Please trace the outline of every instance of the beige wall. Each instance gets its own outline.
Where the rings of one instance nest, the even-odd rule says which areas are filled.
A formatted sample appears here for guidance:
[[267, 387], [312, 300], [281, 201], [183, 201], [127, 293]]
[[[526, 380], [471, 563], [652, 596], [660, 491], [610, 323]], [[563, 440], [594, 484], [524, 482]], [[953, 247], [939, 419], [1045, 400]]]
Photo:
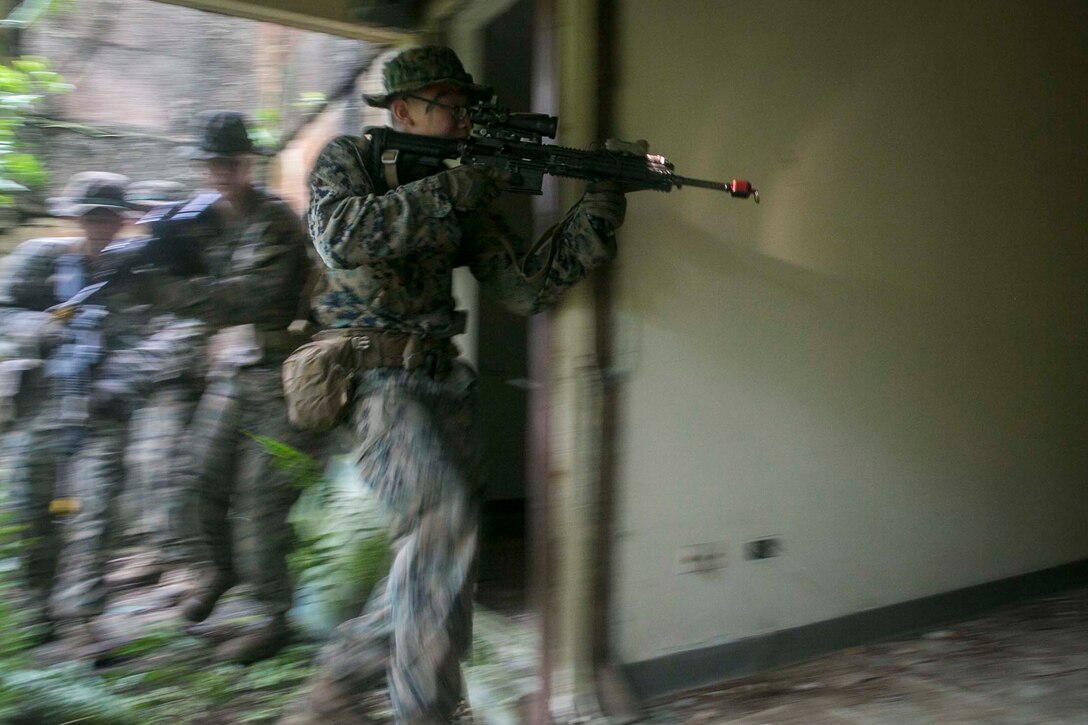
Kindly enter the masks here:
[[[748, 176], [760, 184], [765, 202], [759, 206], [700, 189], [633, 195], [621, 242], [617, 342], [622, 378], [619, 564], [615, 637], [622, 661], [630, 662], [787, 628], [1088, 557], [1087, 251], [1088, 226], [1085, 10], [1079, 3], [957, 2], [715, 2], [711, 0], [627, 0], [621, 4], [618, 130], [671, 157], [682, 174], [707, 178]], [[711, 574], [676, 574], [676, 548], [695, 543], [724, 543], [727, 566]], [[763, 534], [783, 537], [784, 556], [759, 562], [742, 560], [742, 543]]]

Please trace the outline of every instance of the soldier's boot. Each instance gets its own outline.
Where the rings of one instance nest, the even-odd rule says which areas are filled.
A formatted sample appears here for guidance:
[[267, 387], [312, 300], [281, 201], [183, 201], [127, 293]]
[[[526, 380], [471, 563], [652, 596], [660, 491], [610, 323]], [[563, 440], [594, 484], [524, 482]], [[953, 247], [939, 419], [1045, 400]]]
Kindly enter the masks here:
[[23, 608], [30, 613], [29, 618], [30, 630], [28, 634], [28, 640], [32, 646], [37, 646], [51, 642], [57, 637], [57, 622], [50, 612], [49, 601], [49, 594], [40, 590], [33, 590], [27, 594], [27, 600]]
[[360, 704], [358, 695], [337, 682], [319, 674], [312, 679], [310, 687], [304, 696], [288, 709], [276, 725], [368, 725], [379, 722], [378, 718], [368, 715]]
[[27, 639], [31, 646], [38, 646], [52, 642], [57, 638], [57, 622], [44, 610], [35, 612], [30, 621], [30, 630], [28, 634]]
[[58, 638], [63, 642], [64, 657], [69, 660], [77, 660], [92, 663], [97, 667], [109, 666], [125, 660], [133, 655], [125, 653], [125, 646], [131, 644], [134, 638], [105, 623], [102, 617], [84, 617], [59, 621], [56, 626]]
[[203, 622], [211, 613], [220, 597], [233, 586], [233, 578], [227, 573], [220, 571], [213, 571], [199, 576], [196, 586], [182, 601], [180, 606], [181, 614], [186, 620], [196, 623]]
[[214, 654], [216, 660], [222, 662], [233, 662], [248, 664], [273, 656], [291, 640], [291, 633], [284, 614], [272, 616], [267, 623], [252, 631], [229, 640], [216, 648]]

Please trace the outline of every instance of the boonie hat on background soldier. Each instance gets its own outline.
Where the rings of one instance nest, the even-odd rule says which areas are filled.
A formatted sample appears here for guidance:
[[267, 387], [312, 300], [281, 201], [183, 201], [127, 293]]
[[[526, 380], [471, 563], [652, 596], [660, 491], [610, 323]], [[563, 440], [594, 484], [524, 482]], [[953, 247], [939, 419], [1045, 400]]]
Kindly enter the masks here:
[[245, 155], [258, 155], [267, 156], [272, 155], [272, 151], [257, 147], [249, 136], [245, 115], [234, 111], [211, 111], [198, 114], [195, 124], [198, 136], [197, 145], [189, 150], [189, 158], [193, 160], [206, 161], [217, 158]]
[[372, 106], [386, 108], [399, 95], [413, 92], [434, 84], [449, 83], [458, 85], [468, 95], [470, 102], [489, 101], [493, 92], [492, 88], [475, 83], [471, 75], [465, 71], [461, 62], [452, 49], [440, 46], [422, 46], [405, 50], [387, 62], [383, 69], [384, 94], [364, 94], [365, 101]]
[[161, 205], [185, 200], [188, 195], [185, 187], [180, 183], [166, 180], [151, 180], [130, 183], [125, 192], [126, 201], [133, 207], [140, 210], [148, 210]]
[[63, 217], [78, 217], [97, 209], [108, 209], [120, 215], [130, 212], [132, 208], [125, 196], [129, 181], [128, 177], [118, 174], [106, 172], [88, 171], [78, 173], [72, 176], [65, 187], [61, 196], [50, 199], [48, 203], [52, 214]]

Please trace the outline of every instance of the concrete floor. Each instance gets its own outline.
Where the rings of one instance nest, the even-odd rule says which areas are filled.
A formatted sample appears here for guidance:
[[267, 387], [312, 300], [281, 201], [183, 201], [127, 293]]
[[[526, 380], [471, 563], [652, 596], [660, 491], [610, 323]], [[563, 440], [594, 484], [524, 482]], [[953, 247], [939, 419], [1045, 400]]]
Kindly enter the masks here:
[[1088, 588], [1011, 606], [982, 617], [952, 625], [914, 637], [850, 649], [801, 665], [755, 677], [691, 691], [652, 702], [645, 723], [675, 725], [908, 725], [937, 724], [1033, 725], [1088, 724]]

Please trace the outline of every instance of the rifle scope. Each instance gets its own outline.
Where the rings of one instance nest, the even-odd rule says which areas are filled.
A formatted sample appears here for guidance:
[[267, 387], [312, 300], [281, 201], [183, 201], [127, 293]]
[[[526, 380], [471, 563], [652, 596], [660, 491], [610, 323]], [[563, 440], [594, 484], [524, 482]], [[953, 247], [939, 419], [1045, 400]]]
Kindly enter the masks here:
[[550, 138], [554, 139], [558, 124], [558, 118], [547, 114], [526, 112], [512, 112], [507, 109], [500, 108], [493, 104], [480, 104], [470, 109], [470, 115], [474, 126], [478, 127], [488, 135], [492, 135], [491, 131], [502, 132], [513, 132], [538, 137]]

